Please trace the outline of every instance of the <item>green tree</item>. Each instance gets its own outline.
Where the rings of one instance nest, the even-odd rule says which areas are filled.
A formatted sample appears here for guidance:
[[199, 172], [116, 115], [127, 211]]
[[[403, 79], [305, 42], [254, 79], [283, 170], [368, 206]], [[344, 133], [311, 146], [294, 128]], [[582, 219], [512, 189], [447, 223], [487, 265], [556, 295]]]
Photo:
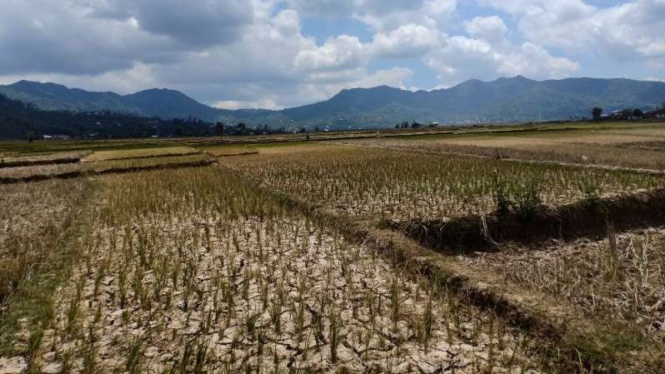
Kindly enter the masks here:
[[594, 121], [600, 121], [602, 117], [603, 111], [603, 109], [598, 107], [596, 107], [592, 109], [592, 116]]

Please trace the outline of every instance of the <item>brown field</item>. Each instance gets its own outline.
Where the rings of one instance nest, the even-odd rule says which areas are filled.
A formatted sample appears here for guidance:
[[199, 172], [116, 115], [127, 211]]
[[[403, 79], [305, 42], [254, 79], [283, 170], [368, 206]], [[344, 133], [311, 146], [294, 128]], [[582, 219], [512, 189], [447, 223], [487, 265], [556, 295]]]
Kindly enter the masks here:
[[643, 231], [626, 233], [618, 235], [612, 233], [610, 238], [600, 241], [585, 239], [565, 244], [547, 244], [535, 250], [527, 247], [513, 247], [496, 253], [479, 253], [461, 259], [479, 270], [496, 272], [510, 281], [566, 301], [590, 316], [600, 315], [609, 320], [625, 324], [639, 326], [645, 336], [661, 343], [665, 343], [665, 238], [662, 229], [651, 228]]
[[[663, 169], [663, 150], [654, 125], [596, 125], [555, 132], [548, 126], [491, 130], [481, 128], [410, 132], [398, 139], [250, 144], [234, 138], [235, 145], [178, 143], [169, 139], [169, 147], [141, 148], [138, 141], [126, 141], [128, 148], [108, 141], [88, 148], [99, 150], [81, 164], [0, 168], [0, 178], [20, 178], [80, 170], [80, 177], [69, 180], [0, 185], [0, 373], [288, 373], [661, 373], [665, 363], [665, 213], [665, 177], [629, 168]], [[399, 131], [357, 133], [364, 137], [399, 136]], [[568, 163], [624, 167], [620, 170], [572, 166]], [[0, 146], [0, 152], [17, 154], [18, 145]], [[512, 236], [494, 235], [502, 223]], [[545, 222], [553, 227], [537, 228], [532, 222]], [[440, 241], [431, 243], [415, 233]]]
[[516, 195], [524, 193], [530, 188], [536, 189], [545, 205], [559, 205], [573, 202], [585, 198], [590, 192], [602, 196], [663, 186], [663, 179], [626, 173], [591, 170], [579, 170], [549, 165], [527, 165], [506, 163], [502, 161], [412, 153], [379, 149], [342, 146], [323, 148], [307, 153], [307, 157], [294, 153], [260, 155], [220, 161], [224, 165], [244, 173], [259, 183], [302, 197], [327, 210], [356, 217], [381, 218], [395, 220], [448, 218], [467, 214], [488, 213], [494, 209], [496, 182], [504, 183], [508, 194]]
[[124, 150], [102, 151], [96, 151], [83, 160], [87, 162], [110, 161], [114, 160], [135, 159], [156, 157], [181, 156], [199, 153], [201, 152], [199, 150], [189, 147], [169, 147], [165, 148], [141, 149]]
[[220, 146], [216, 147], [211, 147], [205, 148], [205, 153], [213, 157], [218, 157], [241, 156], [253, 154], [257, 154], [258, 150], [245, 146], [244, 147], [236, 146]]
[[489, 135], [475, 136], [457, 136], [434, 139], [419, 138], [412, 140], [384, 139], [360, 140], [350, 142], [350, 144], [399, 149], [411, 149], [430, 152], [470, 154], [493, 158], [546, 161], [580, 164], [602, 165], [617, 167], [665, 170], [665, 154], [658, 149], [662, 144], [654, 141], [654, 136], [638, 135], [617, 134], [597, 131], [579, 132], [563, 132], [541, 133], [536, 132], [521, 134], [517, 136], [493, 136]]
[[36, 155], [13, 157], [5, 157], [0, 153], [0, 168], [17, 167], [38, 165], [59, 164], [76, 163], [91, 152], [85, 151], [80, 151], [78, 152], [63, 152], [51, 154]]
[[209, 161], [209, 157], [203, 154], [198, 153], [180, 156], [157, 156], [151, 157], [102, 161], [91, 163], [87, 163], [83, 166], [83, 170], [94, 173], [105, 173], [117, 171], [132, 170], [137, 170], [149, 168], [164, 167], [171, 167], [175, 168], [179, 166], [196, 165]]
[[79, 172], [81, 169], [81, 164], [56, 164], [32, 166], [8, 168], [0, 168], [0, 179], [16, 179], [29, 178], [39, 176], [50, 178], [56, 177], [60, 175]]

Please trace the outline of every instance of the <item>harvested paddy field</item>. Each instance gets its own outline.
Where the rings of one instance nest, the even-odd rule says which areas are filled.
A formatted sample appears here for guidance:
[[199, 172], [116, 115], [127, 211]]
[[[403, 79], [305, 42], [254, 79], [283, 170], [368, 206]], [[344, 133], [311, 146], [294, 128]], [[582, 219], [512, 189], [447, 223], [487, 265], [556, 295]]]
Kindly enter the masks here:
[[[331, 142], [316, 142], [190, 147], [135, 148], [96, 153], [98, 160], [69, 165], [40, 165], [0, 168], [13, 176], [54, 175], [58, 167], [77, 166], [75, 179], [0, 185], [0, 242], [1, 248], [0, 373], [234, 373], [241, 372], [384, 373], [661, 373], [665, 360], [665, 230], [665, 177], [626, 171], [596, 169], [429, 152], [445, 137], [435, 135], [414, 140], [370, 140], [346, 146]], [[604, 147], [611, 150], [660, 152], [656, 141], [643, 134], [623, 135], [584, 131], [579, 137], [481, 136], [466, 137], [454, 146], [517, 149], [532, 141], [534, 152], [558, 145], [564, 157], [577, 158], [576, 147]], [[398, 150], [377, 148], [391, 144], [406, 144]]]
[[198, 153], [179, 156], [150, 157], [91, 162], [82, 163], [54, 164], [22, 167], [0, 168], [0, 184], [12, 184], [24, 182], [34, 182], [52, 179], [68, 179], [81, 177], [89, 175], [100, 174], [125, 173], [143, 170], [184, 168], [210, 165], [212, 161], [208, 155]]
[[103, 177], [92, 220], [82, 236], [81, 260], [74, 267], [71, 278], [57, 292], [52, 323], [32, 324], [34, 332], [22, 336], [40, 335], [40, 343], [32, 345], [30, 366], [57, 372], [251, 372], [286, 372], [296, 370], [316, 372], [535, 372], [549, 360], [539, 356], [529, 337], [501, 321], [493, 314], [469, 305], [423, 279], [400, 272], [367, 247], [349, 242], [339, 233], [285, 206], [241, 179], [218, 168], [209, 168]]
[[5, 300], [11, 297], [25, 279], [29, 279], [35, 267], [48, 260], [50, 253], [54, 248], [53, 244], [63, 231], [71, 222], [73, 214], [87, 187], [87, 182], [82, 180], [50, 181], [25, 185], [0, 185], [0, 306], [6, 307]]
[[545, 138], [544, 133], [531, 136], [502, 136], [498, 137], [488, 136], [472, 137], [470, 136], [422, 140], [374, 139], [348, 142], [350, 144], [372, 147], [408, 150], [430, 153], [479, 155], [486, 158], [565, 163], [642, 169], [665, 170], [665, 154], [650, 146], [654, 138], [632, 136], [608, 135], [596, 136], [592, 135], [577, 137], [570, 135]]
[[40, 180], [60, 178], [65, 178], [70, 176], [75, 177], [81, 172], [81, 165], [77, 163], [69, 163], [67, 164], [54, 164], [31, 166], [4, 168], [0, 168], [0, 182], [6, 182]]
[[661, 178], [625, 173], [586, 169], [582, 170], [553, 165], [527, 165], [490, 160], [354, 147], [338, 147], [309, 152], [306, 158], [297, 153], [276, 155], [260, 155], [222, 161], [224, 165], [244, 173], [263, 185], [301, 197], [330, 211], [358, 218], [397, 220], [422, 219], [444, 219], [462, 215], [491, 213], [496, 207], [495, 196], [498, 188], [525, 206], [536, 201], [553, 206], [574, 202], [593, 196], [603, 196], [663, 186], [665, 182]]
[[102, 161], [91, 163], [86, 163], [82, 166], [84, 171], [99, 174], [124, 172], [133, 171], [139, 171], [145, 169], [174, 168], [193, 166], [202, 166], [211, 164], [209, 156], [197, 153], [188, 155], [176, 156], [159, 156], [140, 158], [111, 160], [107, 161]]
[[499, 274], [506, 280], [549, 295], [559, 300], [566, 301], [582, 313], [592, 316], [600, 316], [608, 322], [627, 325], [634, 328], [647, 339], [655, 341], [661, 344], [665, 343], [665, 268], [665, 234], [662, 229], [651, 228], [619, 234], [610, 231], [608, 239], [597, 241], [585, 238], [569, 243], [545, 243], [536, 247], [506, 246], [499, 251], [471, 253], [458, 259], [481, 271], [489, 271]]
[[158, 148], [138, 149], [122, 150], [100, 151], [96, 151], [84, 159], [84, 161], [89, 162], [105, 161], [129, 159], [135, 159], [156, 157], [177, 156], [191, 155], [192, 154], [200, 153], [200, 151], [194, 148], [188, 147], [169, 147], [165, 148]]
[[204, 148], [204, 152], [209, 155], [213, 157], [224, 157], [241, 156], [253, 154], [257, 154], [260, 152], [255, 149], [250, 147], [232, 146], [220, 146], [216, 147], [208, 147]]
[[63, 152], [59, 153], [29, 156], [11, 157], [4, 157], [0, 154], [0, 168], [20, 167], [40, 165], [59, 164], [63, 164], [78, 163], [84, 157], [91, 152], [86, 151], [79, 152]]

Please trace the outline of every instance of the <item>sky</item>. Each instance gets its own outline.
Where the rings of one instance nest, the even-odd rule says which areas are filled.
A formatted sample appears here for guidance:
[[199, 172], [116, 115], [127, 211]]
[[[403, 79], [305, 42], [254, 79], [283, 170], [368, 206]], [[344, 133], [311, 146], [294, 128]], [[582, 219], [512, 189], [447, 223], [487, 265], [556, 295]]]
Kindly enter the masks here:
[[277, 109], [302, 105], [328, 99], [343, 89], [386, 85], [412, 90], [446, 88], [470, 79], [490, 80], [521, 75], [538, 80], [574, 77], [628, 78], [642, 80], [665, 80], [665, 0], [266, 0], [0, 0], [0, 84], [8, 84], [22, 79], [58, 83], [94, 91], [111, 91], [126, 94], [149, 88], [173, 88], [207, 104], [227, 109], [248, 108]]

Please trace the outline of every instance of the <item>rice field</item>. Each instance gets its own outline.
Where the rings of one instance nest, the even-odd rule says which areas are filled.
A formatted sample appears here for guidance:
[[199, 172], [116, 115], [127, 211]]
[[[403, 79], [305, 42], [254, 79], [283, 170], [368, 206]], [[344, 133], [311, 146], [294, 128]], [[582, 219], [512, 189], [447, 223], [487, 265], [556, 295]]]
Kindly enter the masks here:
[[85, 179], [62, 181], [51, 181], [22, 185], [0, 185], [0, 308], [4, 312], [8, 306], [8, 302], [23, 283], [33, 275], [37, 267], [48, 262], [62, 233], [70, 224], [89, 184]]
[[479, 270], [495, 272], [507, 280], [547, 294], [559, 300], [564, 300], [588, 315], [602, 315], [606, 320], [639, 327], [641, 333], [661, 344], [665, 343], [665, 269], [665, 234], [662, 229], [651, 228], [643, 230], [618, 234], [610, 232], [607, 239], [600, 241], [585, 239], [566, 244], [549, 244], [535, 250], [518, 246], [492, 253], [478, 253], [474, 256], [459, 258]]
[[40, 165], [76, 163], [91, 152], [87, 151], [79, 151], [77, 152], [64, 152], [49, 154], [44, 154], [25, 156], [7, 157], [0, 154], [0, 168], [18, 167]]
[[154, 148], [138, 149], [120, 150], [96, 151], [84, 159], [85, 162], [91, 162], [106, 161], [130, 159], [173, 156], [182, 156], [200, 153], [200, 151], [191, 147], [166, 147], [164, 148]]
[[534, 133], [517, 136], [467, 136], [432, 139], [403, 140], [391, 139], [379, 139], [346, 141], [351, 144], [384, 148], [421, 151], [437, 153], [454, 153], [476, 155], [488, 158], [542, 161], [629, 168], [665, 170], [665, 153], [652, 145], [654, 138], [645, 136], [595, 133], [582, 134], [576, 133], [558, 133], [550, 134]]
[[422, 154], [371, 148], [341, 146], [308, 153], [306, 158], [299, 154], [261, 155], [221, 161], [223, 165], [243, 173], [263, 185], [303, 198], [327, 210], [357, 218], [399, 220], [424, 219], [444, 219], [462, 215], [491, 213], [497, 208], [496, 194], [499, 186], [506, 195], [525, 200], [530, 192], [546, 205], [561, 205], [594, 196], [603, 196], [663, 186], [663, 178], [626, 173], [586, 169], [582, 170], [553, 165], [528, 165], [462, 157]]
[[38, 177], [49, 178], [56, 178], [56, 177], [72, 173], [77, 173], [81, 171], [81, 165], [76, 163], [72, 163], [68, 164], [54, 164], [31, 166], [4, 168], [0, 168], [0, 179], [18, 179]]
[[[638, 155], [661, 152], [644, 133], [625, 134], [585, 131], [583, 135], [550, 138], [465, 136], [452, 142], [438, 135], [426, 139], [353, 141], [354, 145], [324, 142], [192, 147], [184, 146], [98, 151], [79, 164], [0, 168], [0, 179], [55, 175], [68, 171], [80, 173], [74, 179], [0, 185], [0, 373], [516, 373], [659, 373], [665, 362], [665, 230], [647, 226], [616, 233], [609, 223], [606, 237], [550, 238], [530, 244], [496, 243], [483, 252], [466, 251], [461, 255], [427, 249], [391, 224], [436, 220], [446, 225], [474, 214], [485, 216], [505, 208], [526, 210], [539, 206], [557, 207], [582, 201], [595, 208], [604, 197], [620, 200], [623, 195], [665, 187], [665, 178], [633, 172], [574, 167], [536, 162], [577, 159], [580, 148], [635, 152], [633, 160], [621, 152], [613, 155], [625, 165], [643, 164]], [[500, 149], [518, 154], [485, 158], [443, 154], [444, 147]], [[568, 315], [597, 336], [578, 335], [564, 324], [547, 324]], [[526, 157], [534, 163], [507, 162], [503, 157]]]
[[258, 150], [250, 147], [244, 146], [219, 146], [217, 147], [209, 147], [205, 148], [205, 153], [213, 157], [221, 157], [242, 156], [252, 154], [258, 154], [259, 152]]
[[198, 165], [203, 165], [209, 163], [210, 159], [207, 155], [197, 153], [180, 156], [160, 156], [140, 158], [109, 160], [83, 164], [83, 170], [87, 172], [96, 173], [104, 173], [137, 170], [151, 168], [167, 167], [172, 168], [184, 167]]
[[43, 371], [92, 372], [288, 372], [294, 370], [314, 372], [435, 372], [444, 370], [462, 373], [493, 372], [535, 372], [548, 359], [537, 356], [532, 341], [520, 331], [509, 327], [493, 314], [463, 303], [444, 289], [432, 288], [427, 280], [400, 273], [368, 247], [351, 243], [339, 233], [288, 208], [241, 179], [218, 168], [206, 168], [103, 177], [94, 210], [96, 214], [83, 237], [82, 259], [73, 268], [71, 279], [57, 291], [53, 322], [24, 335], [39, 334], [39, 344], [34, 344], [29, 365]]

